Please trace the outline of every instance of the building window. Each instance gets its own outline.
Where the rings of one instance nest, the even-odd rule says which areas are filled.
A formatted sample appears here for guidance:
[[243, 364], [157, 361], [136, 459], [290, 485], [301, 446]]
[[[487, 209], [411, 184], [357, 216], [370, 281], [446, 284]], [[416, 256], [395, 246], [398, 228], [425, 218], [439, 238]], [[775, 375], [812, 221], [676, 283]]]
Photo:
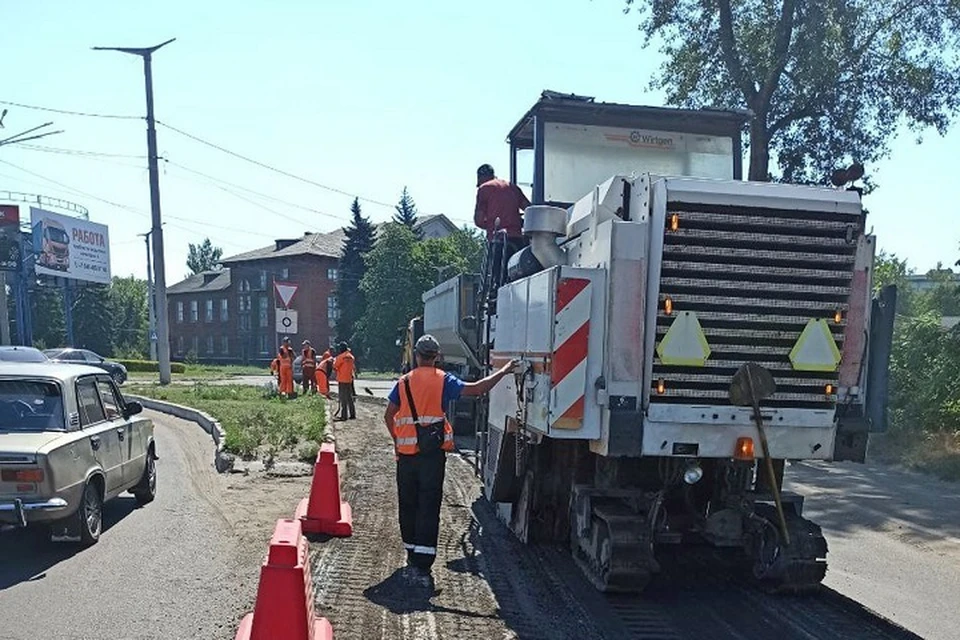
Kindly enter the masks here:
[[246, 331], [250, 329], [249, 322], [250, 320], [249, 315], [243, 315], [239, 316], [239, 329], [242, 331]]
[[261, 334], [259, 337], [259, 352], [262, 354], [268, 354], [269, 352], [268, 336], [265, 334]]
[[214, 353], [214, 340], [213, 336], [208, 336], [206, 339], [206, 351], [209, 355]]
[[266, 290], [267, 286], [267, 274], [266, 270], [261, 270], [259, 275], [260, 281], [260, 290]]
[[176, 352], [178, 355], [182, 355], [184, 351], [184, 339], [182, 335], [177, 338], [177, 343]]
[[281, 271], [281, 278], [285, 280], [289, 278], [289, 268], [283, 268]]
[[213, 322], [214, 316], [214, 303], [213, 299], [207, 299], [205, 302], [205, 321], [209, 323]]
[[259, 299], [259, 327], [264, 328], [268, 327], [268, 300], [266, 296], [261, 296]]
[[220, 322], [228, 322], [228, 299], [224, 298], [225, 299], [221, 299], [220, 314]]
[[191, 349], [194, 355], [197, 355], [199, 352], [199, 341], [198, 337], [194, 336], [191, 341]]
[[177, 323], [183, 323], [184, 319], [184, 305], [182, 301], [177, 301]]
[[327, 299], [327, 306], [328, 326], [332, 328], [335, 326], [340, 314], [337, 297], [331, 294]]
[[193, 299], [190, 303], [190, 321], [194, 323], [198, 321], [198, 301]]
[[223, 355], [229, 354], [229, 337], [225, 335], [221, 339], [221, 351]]
[[334, 267], [329, 267], [327, 270], [327, 279], [333, 281], [338, 280], [338, 269]]
[[241, 292], [249, 291], [250, 289], [249, 281], [245, 279], [244, 279], [240, 281], [239, 290]]

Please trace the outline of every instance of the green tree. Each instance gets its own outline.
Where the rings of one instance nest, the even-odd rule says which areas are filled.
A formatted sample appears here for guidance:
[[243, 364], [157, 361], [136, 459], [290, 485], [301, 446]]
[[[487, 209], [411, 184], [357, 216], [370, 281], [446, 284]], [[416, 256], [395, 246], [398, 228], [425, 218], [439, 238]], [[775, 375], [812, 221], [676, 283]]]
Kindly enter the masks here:
[[338, 339], [348, 341], [355, 352], [362, 353], [362, 336], [357, 333], [357, 325], [366, 310], [366, 297], [360, 286], [366, 271], [365, 257], [373, 249], [376, 229], [369, 219], [363, 216], [359, 200], [355, 199], [351, 206], [352, 217], [350, 225], [344, 229], [345, 239], [338, 273], [337, 296], [340, 313], [336, 328]]
[[413, 231], [417, 239], [422, 239], [422, 234], [416, 227], [418, 220], [418, 214], [415, 202], [408, 192], [407, 187], [404, 187], [398, 204], [395, 208], [396, 212], [392, 220], [399, 224], [403, 224]]
[[74, 294], [73, 317], [74, 346], [91, 350], [103, 356], [113, 356], [113, 345], [114, 333], [119, 327], [117, 318], [113, 316], [110, 301], [110, 289], [108, 285], [95, 284], [77, 287]]
[[120, 356], [145, 358], [149, 355], [148, 331], [149, 323], [146, 281], [131, 276], [126, 278], [114, 277], [109, 292], [111, 317], [114, 325], [113, 336], [114, 340], [113, 349], [114, 355]]
[[776, 178], [791, 182], [821, 182], [834, 169], [852, 158], [865, 163], [888, 155], [888, 143], [903, 122], [916, 132], [932, 126], [943, 135], [960, 105], [960, 59], [956, 55], [960, 4], [951, 0], [891, 0], [887, 2], [861, 0], [626, 0], [625, 12], [638, 8], [647, 46], [656, 38], [665, 60], [652, 86], [664, 90], [668, 104], [697, 108], [707, 106], [750, 109], [754, 115], [749, 125], [750, 180], [768, 180], [771, 176], [771, 154], [780, 170]]
[[187, 265], [190, 271], [190, 275], [195, 275], [206, 271], [217, 270], [221, 268], [220, 261], [223, 253], [221, 248], [213, 246], [209, 238], [205, 238], [203, 242], [197, 245], [190, 243], [188, 251]]
[[33, 339], [34, 345], [38, 348], [54, 348], [73, 345], [66, 345], [66, 336], [62, 290], [54, 287], [36, 286], [29, 290]]
[[483, 259], [486, 248], [486, 243], [483, 235], [474, 227], [463, 226], [455, 232], [443, 239], [452, 245], [457, 254], [463, 258], [464, 262], [463, 273], [480, 273]]
[[365, 348], [364, 355], [370, 369], [393, 370], [399, 362], [399, 348], [395, 345], [402, 329], [411, 318], [422, 313], [420, 295], [423, 291], [426, 269], [417, 269], [414, 252], [418, 243], [414, 233], [404, 225], [388, 222], [379, 228], [376, 244], [367, 256], [366, 264], [367, 269], [359, 286], [366, 300], [366, 309], [357, 327], [357, 332], [363, 336]]
[[360, 285], [367, 302], [367, 308], [357, 332], [363, 335], [367, 349], [365, 355], [371, 367], [388, 370], [396, 368], [400, 361], [400, 350], [396, 343], [410, 319], [423, 314], [422, 294], [441, 282], [463, 273], [478, 271], [479, 261], [476, 236], [467, 231], [459, 231], [448, 237], [418, 241], [415, 235], [407, 226], [396, 223], [388, 223], [380, 228], [375, 246], [367, 257], [367, 271]]

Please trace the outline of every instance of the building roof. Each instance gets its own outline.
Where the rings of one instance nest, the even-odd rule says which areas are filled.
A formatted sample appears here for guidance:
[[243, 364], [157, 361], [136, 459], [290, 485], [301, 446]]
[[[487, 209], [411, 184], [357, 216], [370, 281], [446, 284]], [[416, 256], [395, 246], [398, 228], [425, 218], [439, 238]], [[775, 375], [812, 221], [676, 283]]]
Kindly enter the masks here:
[[739, 135], [741, 128], [752, 117], [749, 111], [738, 109], [685, 109], [670, 107], [657, 107], [598, 102], [592, 97], [564, 94], [552, 91], [543, 91], [540, 98], [510, 131], [507, 141], [521, 148], [533, 148], [535, 118], [539, 117], [548, 122], [595, 125], [613, 127], [645, 129], [661, 129], [707, 135]]
[[[346, 234], [342, 227], [329, 232], [323, 233], [306, 232], [302, 238], [296, 239], [278, 239], [271, 245], [229, 257], [220, 261], [225, 265], [241, 262], [300, 256], [309, 256], [326, 257], [339, 259], [342, 255]], [[457, 226], [443, 214], [419, 216], [417, 226], [419, 227], [432, 221], [439, 221], [452, 232], [457, 230]], [[374, 224], [375, 229], [384, 223]]]
[[345, 235], [343, 229], [337, 229], [328, 233], [316, 233], [308, 232], [300, 239], [279, 239], [272, 245], [232, 256], [222, 260], [223, 264], [278, 258], [285, 258], [299, 256], [310, 256], [340, 258]]
[[217, 271], [206, 271], [199, 274], [192, 275], [184, 280], [173, 285], [167, 288], [167, 294], [177, 294], [197, 292], [216, 291], [229, 289], [231, 281], [230, 270], [227, 268]]

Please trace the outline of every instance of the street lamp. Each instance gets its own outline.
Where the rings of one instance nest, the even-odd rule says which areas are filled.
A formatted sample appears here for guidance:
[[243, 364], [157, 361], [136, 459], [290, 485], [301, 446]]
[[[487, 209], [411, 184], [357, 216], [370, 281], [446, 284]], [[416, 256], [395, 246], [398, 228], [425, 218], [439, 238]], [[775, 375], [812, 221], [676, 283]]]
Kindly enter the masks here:
[[152, 54], [176, 39], [172, 39], [152, 47], [142, 48], [108, 47], [93, 47], [94, 50], [116, 51], [142, 57], [144, 64], [147, 115], [146, 113], [149, 174], [151, 201], [152, 227], [151, 231], [155, 269], [154, 277], [156, 293], [155, 297], [159, 375], [161, 384], [169, 384], [171, 380], [169, 333], [167, 306], [163, 237], [160, 203], [158, 161], [153, 99], [152, 72], [151, 66]]

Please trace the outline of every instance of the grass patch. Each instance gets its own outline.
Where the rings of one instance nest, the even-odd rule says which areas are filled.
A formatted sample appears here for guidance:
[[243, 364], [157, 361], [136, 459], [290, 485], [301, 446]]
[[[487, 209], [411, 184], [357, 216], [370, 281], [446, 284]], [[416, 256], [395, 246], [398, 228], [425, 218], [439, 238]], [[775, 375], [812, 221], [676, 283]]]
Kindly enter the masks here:
[[197, 383], [191, 386], [136, 385], [125, 388], [125, 392], [196, 408], [218, 419], [226, 432], [224, 447], [229, 452], [245, 458], [261, 457], [269, 462], [278, 457], [303, 457], [312, 450], [315, 458], [316, 450], [326, 433], [326, 412], [323, 398], [315, 395], [303, 396], [293, 399], [281, 398], [270, 386], [261, 388], [239, 385], [211, 385]]
[[893, 432], [871, 442], [871, 456], [879, 461], [890, 464], [900, 464], [910, 469], [930, 474], [949, 481], [960, 481], [960, 433], [938, 433], [914, 435]]
[[[198, 380], [223, 379], [238, 376], [270, 375], [270, 370], [264, 367], [249, 365], [223, 365], [189, 364], [185, 366], [185, 371], [181, 373], [174, 372], [171, 377], [175, 380]], [[156, 371], [152, 372], [129, 371], [129, 380], [134, 381], [156, 380], [158, 375]]]

